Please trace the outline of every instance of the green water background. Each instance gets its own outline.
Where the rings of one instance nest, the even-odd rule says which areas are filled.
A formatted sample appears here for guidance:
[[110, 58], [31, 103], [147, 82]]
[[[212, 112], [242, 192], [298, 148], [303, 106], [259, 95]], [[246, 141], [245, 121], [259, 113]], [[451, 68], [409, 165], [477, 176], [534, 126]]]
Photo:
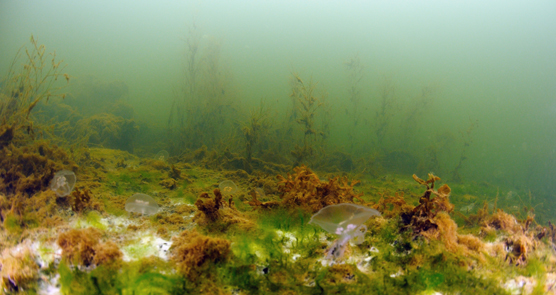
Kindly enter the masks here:
[[451, 134], [455, 144], [440, 157], [445, 171], [450, 171], [458, 163], [463, 143], [461, 135], [473, 122], [477, 124], [470, 137], [471, 141], [461, 175], [466, 181], [487, 182], [535, 192], [541, 198], [554, 199], [556, 188], [556, 68], [556, 21], [553, 17], [556, 7], [553, 1], [522, 2], [490, 1], [445, 2], [441, 1], [412, 2], [398, 1], [379, 2], [255, 1], [166, 1], [159, 2], [113, 1], [24, 1], [7, 0], [0, 2], [0, 70], [5, 73], [18, 48], [27, 42], [31, 34], [68, 64], [67, 72], [76, 80], [92, 75], [104, 81], [122, 80], [129, 86], [129, 101], [135, 109], [135, 118], [163, 132], [175, 93], [182, 86], [186, 35], [194, 23], [205, 42], [221, 43], [221, 65], [228, 71], [239, 105], [247, 110], [262, 98], [284, 116], [289, 103], [289, 78], [292, 71], [318, 82], [333, 110], [330, 145], [338, 150], [353, 151], [355, 156], [365, 156], [365, 150], [373, 148], [364, 144], [373, 136], [371, 124], [359, 124], [354, 131], [361, 139], [355, 150], [349, 150], [349, 133], [352, 128], [352, 118], [346, 110], [350, 105], [347, 89], [349, 84], [344, 63], [357, 53], [366, 68], [360, 85], [363, 117], [371, 123], [379, 106], [378, 99], [381, 82], [386, 77], [394, 83], [400, 110], [407, 107], [423, 86], [432, 85], [435, 90], [433, 103], [419, 119], [418, 130], [410, 146], [403, 146], [394, 126], [382, 145], [388, 150], [412, 150], [419, 158], [430, 143], [443, 134]]

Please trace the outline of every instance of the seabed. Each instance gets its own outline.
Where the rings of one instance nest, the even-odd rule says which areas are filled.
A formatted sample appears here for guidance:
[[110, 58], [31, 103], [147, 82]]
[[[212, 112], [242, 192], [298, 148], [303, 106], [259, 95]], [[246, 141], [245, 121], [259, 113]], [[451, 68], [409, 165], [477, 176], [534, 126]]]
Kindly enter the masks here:
[[[199, 158], [192, 163], [185, 163], [176, 158], [165, 160], [139, 158], [126, 152], [100, 148], [88, 148], [86, 158], [91, 165], [77, 173], [76, 190], [67, 199], [56, 197], [50, 190], [43, 190], [30, 198], [41, 206], [27, 209], [22, 221], [12, 213], [3, 211], [1, 273], [4, 293], [73, 294], [273, 294], [542, 294], [553, 293], [556, 280], [553, 238], [555, 234], [554, 228], [539, 226], [531, 217], [517, 218], [496, 206], [496, 195], [504, 194], [497, 188], [483, 189], [488, 195], [471, 195], [459, 189], [472, 188], [471, 184], [438, 187], [441, 180], [431, 175], [428, 180], [392, 175], [375, 178], [362, 175], [359, 183], [350, 175], [339, 177], [332, 173], [319, 175], [303, 165], [283, 177], [267, 174], [251, 175], [242, 170], [206, 169], [207, 159]], [[327, 249], [337, 237], [308, 222], [313, 212], [321, 206], [317, 199], [335, 194], [338, 202], [350, 201], [376, 209], [383, 215], [369, 218], [365, 224], [368, 230], [361, 245], [350, 244], [341, 258], [326, 258]], [[160, 207], [157, 213], [148, 216], [124, 211], [126, 200], [137, 191], [152, 195]], [[226, 180], [237, 183], [237, 192], [223, 197], [217, 185]], [[329, 190], [325, 196], [316, 193], [325, 187]], [[256, 188], [263, 189], [265, 196], [254, 194]], [[323, 202], [336, 202], [332, 197]], [[429, 201], [423, 201], [429, 191]], [[2, 196], [3, 207], [7, 198]]]

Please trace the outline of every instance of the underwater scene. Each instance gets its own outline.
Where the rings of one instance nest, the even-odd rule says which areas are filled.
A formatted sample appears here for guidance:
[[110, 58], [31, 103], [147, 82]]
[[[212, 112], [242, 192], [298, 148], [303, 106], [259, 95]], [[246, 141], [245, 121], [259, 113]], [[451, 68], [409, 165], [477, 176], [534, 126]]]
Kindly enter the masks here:
[[556, 294], [556, 38], [556, 1], [171, 1], [132, 1], [4, 0], [0, 2], [0, 294], [538, 294]]

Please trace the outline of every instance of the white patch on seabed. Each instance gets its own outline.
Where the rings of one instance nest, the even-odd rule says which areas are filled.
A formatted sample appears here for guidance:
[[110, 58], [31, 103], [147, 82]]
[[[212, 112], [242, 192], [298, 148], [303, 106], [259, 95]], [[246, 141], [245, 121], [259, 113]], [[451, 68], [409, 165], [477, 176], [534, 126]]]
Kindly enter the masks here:
[[276, 233], [279, 239], [283, 240], [283, 245], [282, 249], [283, 253], [288, 254], [290, 254], [293, 261], [295, 262], [301, 255], [296, 253], [293, 253], [292, 250], [294, 243], [298, 240], [294, 233], [290, 232], [285, 232], [280, 230], [276, 230]]
[[391, 278], [396, 278], [394, 277], [402, 276], [403, 274], [403, 273], [400, 269], [399, 271], [395, 273], [390, 275]]
[[46, 244], [36, 241], [31, 244], [30, 249], [32, 250], [35, 260], [41, 269], [47, 269], [51, 263], [58, 263], [61, 258], [62, 250], [57, 243]]
[[106, 217], [108, 218], [103, 218], [99, 221], [107, 227], [107, 231], [118, 231], [118, 229], [122, 228], [126, 229], [129, 225], [138, 225], [137, 222], [132, 221], [128, 218], [120, 217]]
[[59, 285], [59, 280], [60, 276], [61, 275], [57, 274], [56, 275], [50, 278], [51, 279], [44, 278], [40, 281], [39, 285], [38, 294], [41, 295], [54, 295], [61, 294], [61, 289]]
[[527, 294], [531, 294], [533, 290], [537, 284], [537, 282], [534, 278], [530, 278], [522, 276], [518, 276], [518, 277], [511, 279], [507, 281], [503, 284], [502, 285], [503, 288], [511, 292], [511, 294], [516, 295]]
[[120, 248], [123, 254], [123, 261], [130, 261], [144, 258], [150, 256], [155, 256], [168, 261], [168, 255], [169, 249], [172, 245], [172, 241], [168, 241], [154, 236], [151, 232], [143, 232], [138, 234], [136, 239], [129, 244]]
[[364, 273], [368, 273], [371, 271], [370, 266], [372, 260], [375, 256], [371, 255], [379, 252], [379, 251], [376, 247], [372, 246], [365, 254], [361, 256], [361, 259], [356, 265], [359, 270]]

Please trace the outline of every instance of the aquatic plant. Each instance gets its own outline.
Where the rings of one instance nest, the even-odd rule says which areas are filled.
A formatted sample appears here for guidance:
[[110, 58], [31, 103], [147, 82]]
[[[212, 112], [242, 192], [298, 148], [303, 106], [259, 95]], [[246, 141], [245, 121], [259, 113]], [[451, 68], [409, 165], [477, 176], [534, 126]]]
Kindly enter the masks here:
[[254, 210], [259, 207], [264, 209], [268, 209], [274, 207], [276, 207], [280, 205], [280, 201], [270, 201], [262, 202], [258, 199], [265, 196], [264, 195], [264, 191], [262, 189], [258, 188], [254, 190], [253, 190], [249, 193], [252, 197], [251, 201], [245, 202], [249, 205], [252, 206]]
[[197, 149], [205, 145], [211, 148], [218, 148], [224, 146], [224, 141], [228, 144], [237, 140], [228, 140], [234, 135], [232, 122], [238, 113], [235, 107], [236, 96], [231, 83], [231, 74], [226, 69], [221, 57], [221, 43], [215, 38], [203, 38], [197, 26], [192, 25], [186, 37], [186, 42], [184, 74], [181, 87], [182, 91], [176, 94], [168, 119], [169, 147], [172, 154], [176, 154], [186, 149]]
[[375, 112], [374, 125], [373, 131], [374, 131], [376, 138], [376, 146], [380, 147], [382, 150], [386, 150], [385, 141], [385, 137], [388, 131], [391, 126], [393, 118], [396, 112], [398, 98], [395, 94], [396, 90], [396, 86], [392, 79], [389, 77], [384, 76], [379, 87], [380, 96], [379, 101], [379, 109]]
[[60, 78], [64, 78], [69, 84], [70, 76], [67, 74], [61, 74], [65, 67], [62, 60], [58, 61], [54, 52], [47, 55], [45, 45], [39, 45], [36, 39], [31, 35], [30, 42], [30, 46], [23, 46], [17, 53], [10, 66], [4, 85], [0, 90], [0, 149], [12, 142], [20, 143], [26, 137], [35, 138], [35, 129], [41, 129], [41, 126], [33, 122], [32, 110], [36, 107], [38, 103], [44, 100], [47, 102], [52, 97], [56, 97], [65, 98], [65, 94], [60, 92], [65, 86], [56, 82]]
[[45, 142], [36, 142], [37, 137], [51, 134], [51, 129], [44, 126], [32, 111], [43, 102], [48, 102], [52, 97], [66, 98], [62, 90], [70, 81], [70, 76], [62, 73], [65, 67], [62, 61], [57, 60], [55, 52], [48, 54], [44, 45], [40, 45], [32, 35], [29, 44], [21, 47], [14, 58], [0, 89], [0, 191], [10, 194], [14, 193], [27, 195], [42, 190], [47, 187], [55, 171], [73, 166], [77, 168], [68, 158], [66, 153], [58, 147]]
[[58, 197], [64, 197], [69, 195], [72, 191], [75, 186], [76, 180], [76, 176], [74, 172], [66, 170], [61, 170], [54, 174], [54, 177], [52, 178], [50, 187], [52, 191], [54, 191]]
[[434, 101], [434, 97], [437, 90], [434, 85], [422, 85], [420, 93], [412, 97], [408, 103], [401, 122], [401, 135], [397, 140], [400, 146], [409, 146], [416, 141], [418, 134], [417, 130], [422, 129], [421, 125], [423, 121], [422, 118], [426, 117], [427, 112], [431, 109]]
[[20, 245], [13, 248], [4, 248], [0, 256], [0, 289], [8, 294], [19, 292], [25, 293], [34, 290], [29, 287], [35, 283], [38, 276], [39, 266], [36, 262], [34, 255], [30, 248], [26, 245]]
[[153, 256], [137, 261], [125, 262], [121, 262], [117, 265], [109, 264], [99, 266], [93, 269], [81, 270], [78, 268], [69, 267], [63, 260], [59, 265], [58, 272], [60, 276], [59, 281], [61, 289], [61, 294], [173, 294], [191, 294], [183, 288], [186, 288], [185, 279], [178, 274], [165, 271], [171, 267], [169, 262], [166, 262]]
[[271, 123], [269, 119], [270, 108], [266, 107], [262, 99], [261, 100], [259, 105], [257, 108], [253, 108], [250, 113], [250, 116], [247, 123], [245, 123], [242, 129], [245, 138], [245, 142], [246, 146], [245, 149], [246, 165], [245, 169], [247, 172], [251, 172], [251, 165], [253, 153], [253, 149], [258, 145], [261, 137], [267, 135], [271, 127]]
[[187, 230], [172, 239], [173, 243], [170, 249], [171, 256], [171, 260], [177, 264], [178, 270], [192, 282], [201, 283], [195, 280], [202, 274], [213, 277], [215, 273], [210, 271], [213, 265], [227, 260], [230, 253], [230, 241], [224, 239], [208, 237], [198, 233], [196, 230]]
[[[180, 179], [182, 178], [181, 174], [181, 170], [176, 167], [172, 163], [171, 168], [168, 174], [170, 178], [175, 179]], [[186, 177], [185, 177], [187, 182], [189, 179]]]
[[343, 256], [344, 251], [348, 241], [352, 240], [356, 244], [361, 244], [364, 240], [364, 235], [367, 231], [367, 227], [363, 223], [373, 216], [380, 216], [381, 214], [377, 210], [359, 205], [346, 203], [326, 206], [311, 217], [309, 224], [314, 223], [318, 225], [326, 231], [332, 234], [340, 236], [332, 245], [327, 252], [327, 258], [335, 260]]
[[318, 211], [324, 207], [332, 204], [347, 203], [353, 203], [355, 198], [361, 202], [364, 203], [360, 196], [362, 195], [355, 192], [352, 188], [360, 181], [352, 179], [351, 184], [346, 177], [335, 177], [325, 182], [321, 182], [318, 176], [306, 166], [302, 165], [294, 168], [294, 174], [288, 174], [287, 179], [281, 175], [277, 175], [278, 183], [278, 191], [281, 192], [282, 204], [287, 207], [294, 208], [300, 207], [308, 211], [313, 213]]
[[263, 198], [265, 197], [265, 193], [263, 189], [264, 188], [257, 188], [253, 189], [254, 190], [252, 191], [256, 194], [257, 198]]
[[231, 197], [229, 198], [227, 203], [223, 202], [223, 197], [219, 189], [217, 188], [213, 190], [214, 198], [211, 198], [208, 193], [204, 192], [200, 194], [194, 204], [199, 211], [193, 218], [193, 221], [211, 231], [226, 231], [233, 225], [242, 229], [242, 231], [249, 230], [254, 227], [254, 223], [250, 220], [241, 212], [236, 208]]
[[178, 184], [176, 180], [172, 178], [168, 178], [170, 179], [165, 179], [160, 181], [159, 184], [160, 185], [167, 188], [168, 189], [172, 190], [176, 188], [177, 188]]
[[62, 248], [62, 257], [70, 264], [83, 266], [107, 264], [111, 264], [120, 261], [123, 255], [116, 244], [111, 241], [101, 242], [102, 232], [95, 228], [90, 227], [88, 228], [79, 230], [75, 229], [60, 234], [56, 243]]
[[346, 114], [353, 122], [352, 128], [349, 128], [348, 134], [350, 151], [353, 152], [356, 145], [365, 137], [361, 135], [361, 130], [358, 126], [362, 119], [361, 90], [362, 90], [360, 84], [365, 74], [365, 68], [358, 54], [356, 54], [343, 64], [347, 75], [347, 89], [349, 100], [351, 103], [350, 109], [346, 108]]
[[292, 103], [292, 113], [289, 120], [295, 120], [296, 123], [302, 127], [303, 133], [303, 143], [301, 146], [296, 144], [291, 154], [294, 158], [293, 168], [294, 167], [298, 166], [313, 156], [315, 151], [314, 146], [317, 139], [317, 135], [323, 135], [322, 130], [316, 130], [315, 125], [315, 116], [320, 108], [324, 107], [325, 103], [325, 98], [324, 94], [317, 95], [316, 92], [318, 83], [312, 81], [312, 78], [307, 84], [302, 80], [297, 73], [293, 72], [290, 79], [291, 89], [292, 93], [290, 95]]
[[71, 205], [72, 211], [77, 212], [82, 212], [86, 209], [90, 208], [91, 206], [91, 199], [90, 190], [88, 189], [83, 189], [82, 191], [78, 189], [77, 189], [72, 193], [71, 200]]
[[153, 198], [148, 195], [140, 193], [137, 193], [128, 198], [125, 206], [125, 210], [131, 213], [139, 213], [143, 215], [152, 215], [158, 212], [159, 208], [158, 204], [156, 202]]
[[463, 166], [463, 163], [468, 159], [467, 154], [469, 148], [472, 142], [472, 133], [474, 129], [478, 126], [478, 120], [472, 121], [470, 119], [470, 124], [466, 131], [460, 131], [462, 142], [462, 147], [460, 157], [458, 163], [453, 170], [451, 174], [452, 181], [460, 183], [462, 181], [460, 172]]
[[449, 213], [453, 211], [454, 205], [449, 202], [449, 197], [451, 190], [449, 186], [445, 184], [436, 190], [434, 189], [435, 185], [435, 182], [441, 179], [430, 172], [426, 181], [417, 177], [414, 173], [413, 179], [420, 184], [426, 187], [426, 190], [419, 200], [419, 205], [409, 212], [403, 212], [401, 215], [402, 221], [406, 224], [411, 226], [415, 234], [434, 228], [438, 228], [438, 227], [433, 220], [436, 215], [440, 212], [445, 212]]

